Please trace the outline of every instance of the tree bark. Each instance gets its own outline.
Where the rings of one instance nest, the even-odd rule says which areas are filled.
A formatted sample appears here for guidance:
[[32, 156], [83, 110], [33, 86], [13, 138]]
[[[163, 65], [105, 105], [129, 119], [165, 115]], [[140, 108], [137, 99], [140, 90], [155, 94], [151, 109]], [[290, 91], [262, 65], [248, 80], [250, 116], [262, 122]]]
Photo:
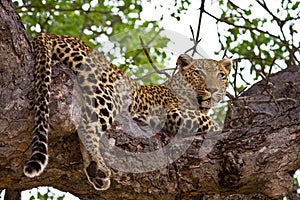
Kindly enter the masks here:
[[[290, 67], [253, 86], [241, 97], [232, 101], [227, 117], [223, 133], [212, 133], [196, 136], [189, 147], [181, 157], [166, 167], [151, 172], [139, 173], [127, 173], [113, 169], [112, 182], [111, 188], [106, 191], [96, 191], [88, 182], [83, 170], [83, 163], [79, 148], [79, 139], [71, 116], [73, 84], [74, 76], [60, 64], [54, 63], [51, 87], [50, 120], [51, 128], [49, 132], [49, 165], [41, 176], [31, 179], [24, 176], [22, 168], [26, 161], [30, 156], [31, 131], [33, 127], [33, 112], [32, 108], [34, 59], [30, 41], [19, 17], [16, 13], [10, 1], [2, 0], [0, 4], [0, 58], [2, 62], [0, 69], [0, 164], [0, 189], [6, 189], [9, 195], [5, 199], [15, 199], [20, 191], [39, 186], [52, 186], [63, 191], [67, 191], [82, 199], [235, 199], [278, 199], [285, 195], [291, 194], [293, 183], [291, 174], [300, 167], [300, 105], [299, 101], [300, 89], [300, 67]], [[120, 125], [116, 123], [108, 133], [106, 137], [113, 138], [117, 147], [132, 152], [154, 151], [163, 145], [160, 140], [163, 134], [167, 141], [173, 140], [163, 133], [152, 137], [148, 140], [133, 137], [124, 130], [120, 130]]]

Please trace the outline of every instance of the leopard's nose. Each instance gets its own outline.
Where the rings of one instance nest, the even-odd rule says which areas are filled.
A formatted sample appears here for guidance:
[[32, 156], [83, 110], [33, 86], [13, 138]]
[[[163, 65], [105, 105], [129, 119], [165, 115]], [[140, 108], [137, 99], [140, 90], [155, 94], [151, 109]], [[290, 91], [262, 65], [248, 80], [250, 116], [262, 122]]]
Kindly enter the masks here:
[[217, 91], [219, 90], [216, 88], [208, 88], [208, 91], [212, 94], [216, 92]]

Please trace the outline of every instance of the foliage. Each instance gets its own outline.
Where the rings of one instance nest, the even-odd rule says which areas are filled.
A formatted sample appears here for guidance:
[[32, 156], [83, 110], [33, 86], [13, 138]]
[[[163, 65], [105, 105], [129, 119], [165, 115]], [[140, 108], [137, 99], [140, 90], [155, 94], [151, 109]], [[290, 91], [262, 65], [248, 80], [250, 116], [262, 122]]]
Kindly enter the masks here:
[[[275, 1], [267, 0], [253, 0], [241, 3], [240, 1], [232, 0], [223, 0], [218, 2], [222, 12], [221, 17], [217, 17], [207, 11], [206, 13], [217, 20], [219, 31], [219, 39], [222, 47], [221, 50], [227, 49], [233, 55], [238, 57], [238, 61], [245, 61], [239, 63], [236, 75], [247, 85], [249, 81], [245, 76], [245, 67], [253, 75], [254, 79], [265, 78], [272, 72], [293, 65], [300, 65], [300, 60], [299, 47], [300, 49], [299, 33], [300, 29], [295, 25], [300, 23], [300, 11], [299, 2], [288, 0]], [[241, 91], [245, 86], [239, 86]]]
[[[166, 1], [163, 3], [160, 1], [147, 0], [150, 2], [155, 5], [155, 9], [161, 8], [165, 10], [169, 10], [170, 12], [170, 16], [174, 18], [178, 21], [180, 21], [181, 17], [182, 14], [186, 14], [187, 11], [190, 6], [191, 2], [190, 0], [178, 0], [172, 1], [174, 0], [167, 2], [169, 1]], [[161, 20], [165, 19], [164, 18], [164, 15], [162, 15], [160, 19]]]
[[[65, 199], [65, 194], [57, 194], [63, 192], [59, 192], [55, 189], [51, 187], [44, 187], [33, 190], [29, 191], [29, 200], [61, 200]], [[44, 190], [42, 193], [41, 190]]]

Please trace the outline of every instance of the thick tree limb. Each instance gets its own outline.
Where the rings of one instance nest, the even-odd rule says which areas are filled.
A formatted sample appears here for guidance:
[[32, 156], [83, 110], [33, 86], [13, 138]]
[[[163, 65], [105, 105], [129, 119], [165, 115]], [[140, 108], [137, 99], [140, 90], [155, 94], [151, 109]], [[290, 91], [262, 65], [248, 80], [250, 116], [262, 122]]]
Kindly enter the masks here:
[[[70, 116], [72, 97], [73, 78], [67, 70], [61, 70], [61, 65], [54, 65], [51, 101], [51, 129], [49, 133], [49, 152], [50, 156], [49, 165], [40, 177], [32, 179], [28, 178], [23, 175], [22, 167], [29, 157], [31, 138], [30, 134], [33, 124], [31, 105], [33, 84], [33, 55], [31, 51], [30, 44], [19, 18], [14, 11], [9, 1], [0, 1], [0, 58], [2, 62], [0, 70], [0, 188], [10, 191], [19, 191], [43, 185], [53, 186], [61, 190], [70, 192], [82, 199], [209, 199], [210, 197], [228, 199], [241, 198], [245, 199], [258, 198], [262, 199], [279, 198], [291, 192], [293, 183], [291, 175], [300, 165], [300, 106], [299, 99], [300, 91], [300, 72], [299, 67], [291, 67], [270, 78], [267, 90], [265, 82], [260, 82], [247, 91], [242, 98], [233, 102], [227, 120], [226, 130], [217, 134], [213, 133], [197, 136], [184, 154], [176, 161], [164, 168], [152, 172], [142, 173], [129, 173], [113, 170], [112, 187], [106, 191], [96, 191], [88, 182], [82, 170], [82, 159], [79, 149], [79, 140]], [[114, 138], [116, 147], [133, 152], [153, 151], [162, 145], [155, 135], [148, 140], [135, 138], [120, 129], [117, 123], [106, 136]], [[270, 115], [259, 114], [259, 112], [270, 113]]]

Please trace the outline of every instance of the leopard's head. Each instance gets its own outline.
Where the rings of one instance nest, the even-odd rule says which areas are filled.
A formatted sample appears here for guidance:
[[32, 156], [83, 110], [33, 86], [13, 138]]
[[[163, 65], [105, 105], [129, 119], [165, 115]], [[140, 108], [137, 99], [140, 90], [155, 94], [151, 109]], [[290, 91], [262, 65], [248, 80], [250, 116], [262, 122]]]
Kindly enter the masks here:
[[225, 59], [218, 61], [210, 59], [194, 59], [187, 54], [183, 54], [178, 57], [177, 61], [177, 65], [181, 74], [183, 75], [189, 84], [190, 87], [195, 91], [199, 105], [205, 108], [209, 109], [210, 107], [215, 105], [222, 100], [225, 95], [226, 89], [228, 82], [228, 78], [230, 71], [232, 67], [232, 63], [229, 59]]

